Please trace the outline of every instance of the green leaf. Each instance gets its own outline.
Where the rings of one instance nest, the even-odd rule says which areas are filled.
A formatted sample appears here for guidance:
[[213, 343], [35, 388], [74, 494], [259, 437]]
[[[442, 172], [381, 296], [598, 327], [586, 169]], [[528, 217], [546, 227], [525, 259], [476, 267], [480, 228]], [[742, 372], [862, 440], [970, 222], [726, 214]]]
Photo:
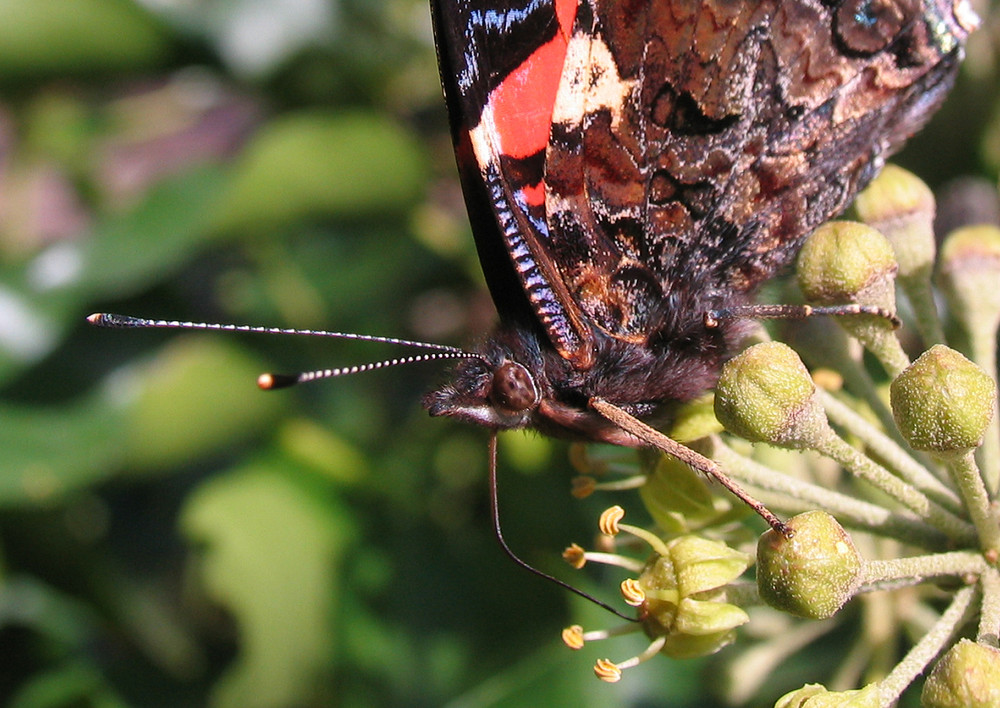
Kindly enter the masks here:
[[223, 231], [262, 231], [302, 219], [326, 216], [352, 218], [405, 212], [422, 191], [427, 171], [426, 158], [415, 139], [397, 125], [376, 113], [327, 113], [315, 111], [288, 115], [276, 119], [260, 130], [244, 153], [234, 174], [234, 183], [216, 223]]
[[130, 466], [140, 470], [159, 470], [182, 464], [192, 459], [237, 446], [272, 426], [286, 401], [282, 393], [262, 392], [255, 384], [256, 378], [264, 369], [263, 365], [226, 340], [197, 334], [171, 340], [159, 350], [157, 356], [138, 372], [135, 396], [128, 409], [128, 427], [124, 437], [124, 456]]
[[115, 695], [103, 676], [93, 667], [83, 662], [75, 661], [50, 671], [34, 675], [26, 684], [22, 685], [8, 704], [8, 708], [64, 708], [68, 706], [86, 706], [90, 708], [125, 708], [128, 704]]
[[190, 498], [180, 522], [187, 538], [203, 547], [201, 570], [207, 593], [232, 614], [239, 628], [240, 655], [215, 687], [213, 706], [251, 706], [310, 705], [310, 691], [330, 665], [338, 591], [334, 580], [340, 556], [353, 533], [342, 509], [334, 513], [291, 481], [285, 470], [263, 463], [257, 463], [207, 482]]
[[126, 214], [98, 226], [85, 253], [85, 264], [79, 281], [74, 284], [89, 296], [120, 296], [147, 288], [158, 279], [172, 272], [209, 238], [209, 222], [215, 212], [226, 177], [218, 168], [204, 167], [162, 180], [139, 206]]
[[165, 58], [169, 48], [167, 38], [161, 28], [137, 3], [126, 0], [0, 0], [0, 78], [91, 72], [106, 70], [135, 70], [161, 63]]
[[92, 396], [73, 403], [50, 408], [0, 404], [0, 447], [3, 451], [3, 460], [0, 464], [0, 505], [33, 505], [51, 502], [74, 490], [101, 482], [120, 468], [120, 441], [124, 428], [125, 412], [114, 408], [98, 396]]

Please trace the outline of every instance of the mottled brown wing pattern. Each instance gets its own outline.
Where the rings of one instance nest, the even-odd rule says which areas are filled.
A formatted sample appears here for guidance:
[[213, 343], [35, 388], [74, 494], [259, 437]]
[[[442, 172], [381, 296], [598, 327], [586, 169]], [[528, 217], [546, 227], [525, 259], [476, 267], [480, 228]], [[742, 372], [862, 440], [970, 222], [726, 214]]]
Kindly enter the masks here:
[[442, 43], [442, 71], [467, 198], [483, 265], [502, 320], [474, 357], [459, 364], [451, 380], [423, 401], [432, 415], [448, 415], [496, 429], [531, 427], [551, 435], [632, 445], [642, 443], [591, 408], [597, 398], [649, 423], [667, 420], [673, 402], [692, 400], [711, 386], [750, 328], [744, 320], [723, 317], [708, 327], [707, 312], [749, 304], [755, 288], [795, 256], [801, 242], [816, 225], [838, 213], [878, 170], [885, 158], [933, 113], [955, 77], [965, 39], [977, 20], [962, 0], [434, 0], [436, 24]]
[[569, 295], [593, 325], [619, 340], [642, 343], [658, 335], [662, 312], [656, 305], [694, 289], [704, 292], [703, 302], [751, 291], [793, 257], [801, 240], [817, 225], [842, 211], [898, 145], [917, 130], [949, 89], [967, 28], [949, 0], [761, 1], [652, 2], [635, 0], [583, 0], [579, 5], [553, 116], [552, 134], [544, 162], [548, 227], [544, 249], [559, 269]]

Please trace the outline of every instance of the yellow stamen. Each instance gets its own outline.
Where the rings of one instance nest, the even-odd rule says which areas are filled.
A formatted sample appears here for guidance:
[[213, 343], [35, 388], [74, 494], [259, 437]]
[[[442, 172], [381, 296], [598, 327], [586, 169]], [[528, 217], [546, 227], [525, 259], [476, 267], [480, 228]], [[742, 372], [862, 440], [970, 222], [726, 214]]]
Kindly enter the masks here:
[[607, 659], [599, 659], [594, 666], [594, 671], [596, 676], [603, 681], [611, 683], [618, 682], [621, 678], [621, 671], [617, 665]]
[[597, 676], [602, 680], [608, 682], [619, 682], [623, 670], [636, 666], [657, 655], [662, 649], [666, 642], [666, 636], [660, 636], [651, 642], [647, 649], [635, 657], [622, 662], [614, 663], [607, 659], [598, 660], [594, 669]]
[[579, 650], [584, 646], [585, 640], [582, 626], [578, 625], [573, 625], [562, 630], [562, 640], [570, 649]]
[[599, 521], [599, 528], [602, 533], [609, 536], [615, 536], [619, 531], [618, 524], [625, 515], [625, 511], [622, 507], [615, 505], [605, 510], [601, 515]]
[[569, 564], [576, 569], [582, 569], [586, 563], [587, 558], [584, 549], [575, 543], [565, 549], [562, 554], [563, 559]]
[[639, 579], [628, 578], [621, 582], [621, 593], [626, 603], [634, 607], [641, 606], [645, 600], [646, 595], [640, 584]]

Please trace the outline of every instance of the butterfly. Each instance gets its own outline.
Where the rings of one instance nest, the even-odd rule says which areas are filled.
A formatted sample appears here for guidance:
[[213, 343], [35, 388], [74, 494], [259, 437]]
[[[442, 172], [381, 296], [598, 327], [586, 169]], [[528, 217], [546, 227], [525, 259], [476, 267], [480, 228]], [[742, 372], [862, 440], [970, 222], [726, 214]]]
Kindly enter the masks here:
[[[261, 387], [272, 388], [413, 361], [459, 359], [451, 381], [424, 398], [428, 412], [485, 426], [493, 432], [490, 444], [491, 504], [496, 537], [514, 561], [574, 592], [584, 593], [527, 565], [507, 548], [500, 531], [496, 497], [496, 430], [528, 428], [560, 438], [657, 447], [714, 476], [780, 531], [784, 525], [713, 464], [652, 429], [673, 407], [710, 389], [748, 331], [755, 291], [791, 260], [811, 230], [843, 210], [893, 153], [934, 114], [954, 82], [966, 38], [978, 20], [963, 0], [431, 0], [440, 69], [462, 185], [483, 272], [500, 319], [494, 331], [475, 351], [388, 338], [313, 331], [303, 332], [423, 347], [427, 353], [345, 369], [260, 377]], [[96, 313], [89, 321], [108, 327], [185, 327], [283, 333], [294, 330], [151, 320]]]
[[691, 400], [711, 387], [749, 329], [745, 313], [758, 287], [791, 261], [812, 229], [842, 211], [898, 148], [933, 114], [954, 82], [965, 40], [976, 20], [964, 0], [705, 0], [432, 0], [441, 73], [463, 189], [483, 270], [500, 320], [477, 354], [459, 363], [450, 382], [425, 397], [430, 415], [454, 417], [495, 430], [531, 428], [556, 437], [638, 446], [649, 443], [621, 420], [659, 421], [674, 402]]

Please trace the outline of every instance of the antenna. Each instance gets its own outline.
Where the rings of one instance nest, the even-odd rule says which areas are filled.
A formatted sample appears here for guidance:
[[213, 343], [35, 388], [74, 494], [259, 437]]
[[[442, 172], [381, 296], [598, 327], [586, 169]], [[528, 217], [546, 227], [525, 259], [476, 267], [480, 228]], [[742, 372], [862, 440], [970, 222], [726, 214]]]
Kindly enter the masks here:
[[457, 347], [382, 336], [308, 329], [282, 328], [260, 326], [150, 319], [110, 313], [93, 313], [86, 318], [91, 325], [104, 328], [139, 329], [161, 328], [166, 329], [186, 329], [282, 335], [297, 335], [362, 341], [430, 349], [432, 353], [413, 355], [347, 367], [318, 370], [293, 374], [264, 373], [257, 379], [258, 386], [265, 390], [273, 390], [322, 379], [349, 375], [406, 364], [438, 360], [468, 358], [483, 358], [480, 354], [469, 352]]
[[147, 328], [186, 329], [244, 332], [266, 334], [312, 336], [401, 345], [435, 350], [441, 352], [450, 352], [478, 359], [480, 355], [463, 350], [457, 347], [381, 336], [307, 329], [280, 328], [259, 326], [149, 319], [110, 313], [93, 313], [86, 318], [89, 323], [95, 326], [105, 328], [142, 329]]
[[274, 390], [317, 380], [355, 374], [378, 369], [413, 363], [436, 360], [466, 358], [479, 358], [479, 355], [458, 350], [458, 351], [443, 351], [426, 354], [414, 355], [340, 368], [317, 370], [290, 375], [269, 373], [263, 374], [257, 380], [258, 386], [264, 390]]

